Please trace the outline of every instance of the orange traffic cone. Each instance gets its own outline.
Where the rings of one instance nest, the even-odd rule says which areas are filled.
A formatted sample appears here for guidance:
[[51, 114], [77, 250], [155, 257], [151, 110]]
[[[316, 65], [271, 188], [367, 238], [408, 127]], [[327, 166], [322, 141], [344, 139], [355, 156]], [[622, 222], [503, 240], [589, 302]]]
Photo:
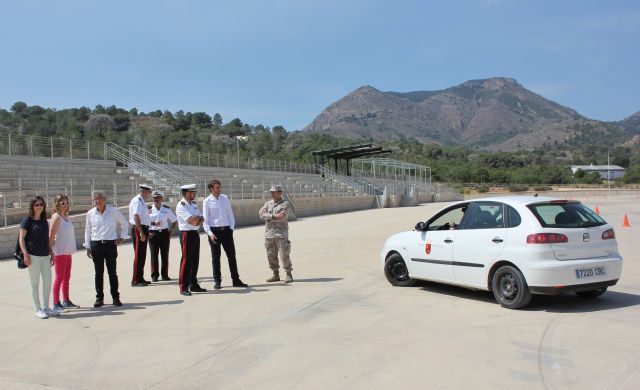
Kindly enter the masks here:
[[596, 206], [595, 211], [596, 214], [599, 215], [600, 215], [600, 212], [598, 206]]
[[629, 223], [628, 217], [626, 213], [624, 214], [623, 227], [631, 227]]

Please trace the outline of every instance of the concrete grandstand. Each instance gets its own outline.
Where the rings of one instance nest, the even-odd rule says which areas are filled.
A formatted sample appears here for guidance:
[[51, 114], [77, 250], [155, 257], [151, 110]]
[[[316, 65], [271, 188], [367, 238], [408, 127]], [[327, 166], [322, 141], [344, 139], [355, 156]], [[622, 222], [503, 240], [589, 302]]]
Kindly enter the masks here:
[[[268, 190], [271, 184], [282, 184], [285, 190], [285, 195], [292, 203], [294, 218], [380, 207], [391, 207], [416, 204], [442, 198], [442, 187], [432, 187], [430, 182], [420, 181], [394, 173], [384, 175], [380, 171], [375, 178], [364, 176], [347, 176], [329, 169], [296, 163], [255, 159], [240, 160], [222, 156], [190, 154], [178, 161], [197, 165], [174, 164], [167, 153], [150, 152], [135, 146], [123, 148], [115, 144], [9, 135], [0, 135], [0, 258], [11, 256], [17, 233], [17, 224], [28, 211], [28, 202], [35, 195], [43, 196], [50, 205], [56, 194], [63, 193], [70, 197], [72, 215], [82, 214], [92, 207], [90, 196], [92, 190], [99, 189], [106, 192], [109, 203], [118, 207], [127, 206], [139, 183], [149, 183], [167, 194], [166, 203], [172, 206], [179, 200], [179, 185], [193, 182], [199, 186], [199, 201], [209, 194], [205, 184], [214, 177], [223, 183], [223, 192], [230, 197], [240, 226], [260, 223], [255, 212], [269, 196]], [[84, 221], [83, 217], [74, 217], [77, 237], [81, 237]], [[452, 192], [444, 197], [454, 199], [457, 195]]]

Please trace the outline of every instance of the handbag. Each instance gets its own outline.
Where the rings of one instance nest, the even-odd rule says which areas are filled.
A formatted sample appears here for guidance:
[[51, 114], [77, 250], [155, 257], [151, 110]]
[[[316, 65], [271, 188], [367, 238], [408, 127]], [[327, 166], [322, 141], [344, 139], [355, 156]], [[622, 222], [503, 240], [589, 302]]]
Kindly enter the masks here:
[[27, 266], [24, 261], [24, 255], [19, 242], [19, 237], [16, 244], [16, 248], [14, 253], [14, 257], [17, 261], [17, 266], [19, 269], [23, 269], [27, 268]]

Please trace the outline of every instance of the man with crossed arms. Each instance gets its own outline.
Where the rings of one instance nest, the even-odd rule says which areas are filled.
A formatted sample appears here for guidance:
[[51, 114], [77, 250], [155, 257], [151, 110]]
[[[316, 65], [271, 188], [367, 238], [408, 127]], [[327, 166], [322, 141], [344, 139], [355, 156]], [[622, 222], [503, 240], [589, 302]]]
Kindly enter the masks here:
[[180, 187], [183, 197], [176, 207], [176, 212], [180, 234], [180, 239], [182, 254], [180, 266], [179, 282], [180, 294], [187, 296], [193, 295], [190, 292], [205, 292], [207, 291], [198, 284], [197, 275], [199, 264], [200, 240], [198, 230], [203, 218], [195, 200], [197, 190], [195, 184], [188, 184]]

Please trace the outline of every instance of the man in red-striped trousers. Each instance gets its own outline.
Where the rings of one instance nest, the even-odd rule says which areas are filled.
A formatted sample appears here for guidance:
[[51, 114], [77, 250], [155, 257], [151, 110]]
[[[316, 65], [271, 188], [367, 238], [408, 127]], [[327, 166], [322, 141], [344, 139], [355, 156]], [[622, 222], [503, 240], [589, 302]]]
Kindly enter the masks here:
[[196, 196], [196, 185], [194, 184], [180, 186], [183, 197], [176, 207], [176, 213], [180, 234], [180, 239], [182, 254], [180, 268], [179, 281], [180, 293], [186, 296], [190, 296], [192, 292], [206, 292], [206, 290], [199, 285], [197, 279], [197, 275], [199, 264], [200, 240], [198, 229], [203, 220], [202, 214], [198, 208], [197, 204], [194, 200]]
[[139, 184], [140, 193], [132, 198], [129, 207], [129, 222], [132, 226], [131, 233], [133, 240], [134, 251], [133, 270], [133, 275], [131, 285], [135, 287], [143, 287], [151, 283], [144, 279], [144, 267], [146, 259], [149, 226], [150, 224], [150, 214], [146, 202], [151, 193], [151, 187], [145, 184]]

